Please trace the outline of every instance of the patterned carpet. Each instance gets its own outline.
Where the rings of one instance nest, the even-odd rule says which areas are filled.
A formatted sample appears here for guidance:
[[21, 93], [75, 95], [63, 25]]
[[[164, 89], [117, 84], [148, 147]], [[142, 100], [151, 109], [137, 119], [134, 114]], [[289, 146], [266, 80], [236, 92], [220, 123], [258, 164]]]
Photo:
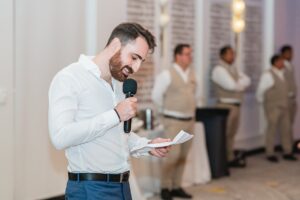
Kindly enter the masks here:
[[[264, 154], [254, 156], [250, 157], [246, 160], [248, 165], [246, 169], [235, 169], [231, 170], [231, 176], [211, 181], [210, 184], [193, 186], [185, 189], [194, 196], [193, 200], [300, 200], [300, 158], [299, 153], [297, 156], [299, 160], [296, 162], [283, 161], [281, 158], [279, 164], [272, 164], [266, 161]], [[150, 200], [160, 200], [159, 196], [154, 197]]]

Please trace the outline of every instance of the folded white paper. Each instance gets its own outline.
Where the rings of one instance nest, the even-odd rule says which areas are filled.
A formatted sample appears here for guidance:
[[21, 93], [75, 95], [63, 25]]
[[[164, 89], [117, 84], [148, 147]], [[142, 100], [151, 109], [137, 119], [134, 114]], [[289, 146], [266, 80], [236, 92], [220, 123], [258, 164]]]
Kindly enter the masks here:
[[164, 147], [174, 145], [183, 143], [193, 138], [193, 135], [190, 134], [182, 130], [181, 130], [171, 142], [155, 143], [151, 144], [147, 144], [143, 146], [138, 146], [131, 149], [131, 152], [138, 151], [142, 151], [144, 152], [149, 151], [154, 148]]

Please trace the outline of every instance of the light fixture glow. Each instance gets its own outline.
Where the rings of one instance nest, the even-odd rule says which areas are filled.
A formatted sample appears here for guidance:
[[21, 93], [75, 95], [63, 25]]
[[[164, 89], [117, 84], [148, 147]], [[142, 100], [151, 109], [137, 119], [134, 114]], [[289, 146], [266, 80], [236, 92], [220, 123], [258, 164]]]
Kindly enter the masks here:
[[232, 10], [235, 15], [239, 15], [243, 14], [243, 13], [245, 10], [245, 2], [240, 0], [235, 0], [232, 5]]
[[232, 24], [232, 28], [235, 33], [239, 33], [243, 31], [245, 27], [245, 21], [241, 19], [233, 19]]
[[232, 23], [232, 29], [235, 33], [239, 33], [243, 31], [245, 28], [246, 24], [244, 18], [246, 7], [244, 0], [233, 0], [232, 3], [232, 7], [231, 5], [232, 11], [232, 20], [231, 25]]
[[160, 26], [162, 27], [166, 27], [170, 20], [170, 18], [168, 14], [166, 14], [164, 13], [160, 15]]

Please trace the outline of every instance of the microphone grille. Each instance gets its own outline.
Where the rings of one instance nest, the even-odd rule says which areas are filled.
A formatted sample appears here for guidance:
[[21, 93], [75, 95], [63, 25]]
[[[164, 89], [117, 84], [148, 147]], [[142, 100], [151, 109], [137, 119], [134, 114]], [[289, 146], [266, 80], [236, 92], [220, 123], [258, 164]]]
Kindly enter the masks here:
[[123, 93], [128, 94], [126, 93], [136, 94], [137, 90], [137, 82], [133, 79], [126, 79], [123, 84]]

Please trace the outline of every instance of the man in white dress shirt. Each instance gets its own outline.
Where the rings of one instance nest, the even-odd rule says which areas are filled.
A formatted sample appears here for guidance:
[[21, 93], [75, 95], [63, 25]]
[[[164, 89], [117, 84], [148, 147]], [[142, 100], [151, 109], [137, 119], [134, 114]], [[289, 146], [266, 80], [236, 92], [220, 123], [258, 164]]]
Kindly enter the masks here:
[[288, 84], [289, 92], [288, 97], [289, 95], [289, 102], [288, 100], [289, 105], [289, 109], [291, 126], [292, 135], [293, 137], [293, 127], [294, 121], [297, 111], [297, 103], [296, 99], [297, 95], [297, 86], [296, 81], [294, 76], [295, 72], [294, 67], [291, 62], [293, 57], [293, 50], [291, 46], [289, 45], [284, 45], [281, 49], [281, 56], [282, 56], [284, 60], [285, 70], [285, 77]]
[[216, 87], [217, 102], [217, 107], [229, 109], [229, 113], [227, 121], [226, 135], [227, 157], [228, 162], [230, 167], [245, 167], [245, 163], [243, 159], [235, 158], [234, 153], [234, 139], [237, 132], [239, 126], [240, 114], [240, 110], [241, 104], [243, 100], [243, 94], [246, 89], [250, 84], [251, 82], [248, 76], [247, 76], [239, 69], [234, 65], [235, 58], [235, 54], [233, 49], [229, 46], [224, 46], [220, 51], [220, 63], [216, 66], [214, 68], [212, 72], [212, 80]]
[[50, 135], [53, 145], [58, 149], [64, 149], [68, 162], [68, 181], [66, 191], [66, 199], [73, 200], [96, 199], [112, 200], [131, 199], [131, 195], [128, 181], [130, 166], [128, 160], [130, 154], [137, 157], [150, 154], [159, 157], [165, 156], [170, 148], [156, 148], [149, 152], [137, 151], [130, 151], [136, 147], [141, 147], [148, 143], [156, 143], [165, 142], [171, 140], [158, 138], [151, 141], [140, 137], [134, 133], [125, 134], [123, 130], [123, 122], [135, 116], [137, 109], [137, 99], [133, 97], [125, 99], [122, 89], [122, 82], [130, 75], [138, 71], [149, 50], [153, 51], [156, 46], [154, 36], [147, 30], [138, 24], [134, 23], [124, 23], [117, 26], [111, 34], [106, 47], [94, 57], [81, 55], [78, 61], [66, 67], [56, 74], [49, 89], [49, 125]]
[[[156, 77], [154, 87], [152, 93], [152, 100], [158, 107], [162, 115], [162, 120], [165, 130], [165, 136], [173, 139], [180, 130], [184, 130], [193, 135], [195, 109], [196, 105], [195, 97], [196, 83], [194, 70], [189, 67], [192, 62], [192, 48], [187, 44], [179, 44], [175, 47], [174, 54], [175, 62], [172, 67], [164, 71]], [[174, 197], [189, 198], [193, 197], [181, 188], [181, 182], [187, 155], [191, 145], [191, 142], [187, 142], [183, 144], [174, 146], [168, 157], [163, 159], [162, 165], [161, 186], [161, 198], [165, 200], [170, 200]]]
[[292, 154], [292, 146], [291, 127], [289, 119], [288, 100], [288, 93], [289, 95], [288, 85], [284, 75], [284, 67], [283, 58], [279, 55], [274, 55], [271, 59], [271, 63], [272, 67], [266, 72], [262, 76], [259, 83], [256, 96], [258, 101], [263, 104], [265, 115], [267, 120], [266, 139], [266, 148], [267, 160], [273, 163], [277, 163], [278, 159], [274, 152], [274, 148], [275, 136], [278, 129], [281, 136], [281, 141], [284, 153], [283, 158], [287, 160], [294, 161], [298, 159]]

